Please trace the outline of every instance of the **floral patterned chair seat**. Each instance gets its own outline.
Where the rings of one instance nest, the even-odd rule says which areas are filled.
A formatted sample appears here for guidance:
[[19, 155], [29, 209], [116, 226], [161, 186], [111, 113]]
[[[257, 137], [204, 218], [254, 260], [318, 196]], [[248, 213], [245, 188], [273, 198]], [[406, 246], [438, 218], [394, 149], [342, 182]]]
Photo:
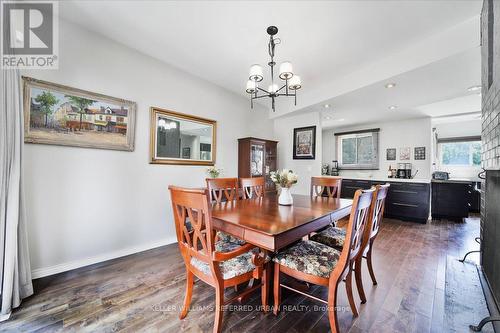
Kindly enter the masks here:
[[280, 252], [274, 257], [273, 261], [278, 263], [283, 266], [308, 274], [325, 278], [329, 278], [330, 274], [336, 266], [340, 256], [341, 252], [329, 246], [310, 240], [304, 240]]
[[245, 244], [245, 241], [233, 236], [223, 232], [219, 231], [217, 233], [217, 237], [220, 241], [225, 242], [233, 243], [237, 245], [241, 245]]
[[[219, 263], [223, 279], [228, 279], [250, 272], [255, 269], [255, 265], [252, 262], [252, 254], [258, 251], [258, 247], [254, 249], [234, 258]], [[240, 245], [231, 242], [223, 241], [218, 241], [215, 245], [215, 251], [224, 253], [232, 251], [238, 248]], [[205, 274], [211, 275], [210, 267], [207, 263], [192, 256], [190, 264]], [[266, 257], [266, 263], [270, 260], [269, 256]]]
[[331, 247], [341, 250], [343, 249], [346, 234], [346, 230], [341, 228], [335, 227], [329, 227], [310, 237], [312, 241], [318, 242]]

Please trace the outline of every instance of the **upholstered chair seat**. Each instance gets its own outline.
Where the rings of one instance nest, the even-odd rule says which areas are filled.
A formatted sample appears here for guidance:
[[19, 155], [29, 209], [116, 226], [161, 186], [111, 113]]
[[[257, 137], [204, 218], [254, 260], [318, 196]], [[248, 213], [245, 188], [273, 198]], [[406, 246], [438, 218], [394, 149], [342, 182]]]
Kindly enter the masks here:
[[217, 233], [217, 237], [220, 241], [232, 243], [237, 245], [241, 245], [245, 244], [245, 241], [233, 236], [220, 231], [218, 232]]
[[329, 278], [330, 274], [336, 266], [340, 257], [341, 252], [329, 246], [310, 240], [304, 240], [280, 252], [274, 257], [273, 261], [281, 265], [306, 274], [318, 276], [324, 278]]
[[[233, 258], [219, 263], [219, 265], [224, 281], [252, 271], [256, 268], [252, 261], [252, 256], [254, 253], [258, 253], [258, 248], [255, 249]], [[225, 253], [233, 251], [241, 247], [233, 242], [219, 241], [215, 244], [215, 251]], [[191, 265], [203, 273], [208, 275], [211, 274], [209, 264], [191, 256]], [[271, 257], [267, 256], [265, 262], [269, 261]]]
[[346, 230], [341, 228], [331, 226], [310, 237], [311, 240], [337, 249], [342, 250], [345, 240], [346, 234]]

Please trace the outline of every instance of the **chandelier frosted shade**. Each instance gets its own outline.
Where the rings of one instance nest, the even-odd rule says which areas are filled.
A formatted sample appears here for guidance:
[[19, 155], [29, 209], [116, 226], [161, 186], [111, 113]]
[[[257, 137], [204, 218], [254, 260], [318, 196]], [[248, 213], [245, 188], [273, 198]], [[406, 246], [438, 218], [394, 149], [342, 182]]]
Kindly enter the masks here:
[[268, 89], [268, 92], [272, 94], [275, 94], [278, 90], [279, 88], [277, 84], [271, 84]]
[[293, 75], [293, 68], [291, 62], [290, 62], [287, 61], [280, 64], [279, 72], [279, 76], [282, 80], [286, 80], [291, 78]]
[[263, 80], [263, 72], [262, 68], [259, 64], [255, 64], [250, 67], [249, 76], [249, 80], [256, 81], [254, 82], [259, 82]]
[[250, 94], [252, 94], [256, 92], [257, 88], [257, 82], [252, 80], [248, 80], [246, 86], [246, 92]]
[[301, 88], [301, 81], [300, 76], [296, 75], [295, 75], [288, 81], [289, 87], [289, 89], [293, 90], [297, 90]]

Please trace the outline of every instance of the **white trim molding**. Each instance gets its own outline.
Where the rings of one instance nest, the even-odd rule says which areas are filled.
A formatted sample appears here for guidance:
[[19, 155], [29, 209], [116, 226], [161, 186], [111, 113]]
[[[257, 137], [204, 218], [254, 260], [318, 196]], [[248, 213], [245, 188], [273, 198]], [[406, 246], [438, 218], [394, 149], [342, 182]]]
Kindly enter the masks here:
[[57, 274], [63, 272], [110, 260], [138, 253], [163, 246], [175, 243], [177, 238], [166, 238], [151, 243], [139, 245], [123, 249], [94, 256], [64, 263], [63, 263], [48, 267], [33, 269], [32, 272], [32, 278], [35, 279]]

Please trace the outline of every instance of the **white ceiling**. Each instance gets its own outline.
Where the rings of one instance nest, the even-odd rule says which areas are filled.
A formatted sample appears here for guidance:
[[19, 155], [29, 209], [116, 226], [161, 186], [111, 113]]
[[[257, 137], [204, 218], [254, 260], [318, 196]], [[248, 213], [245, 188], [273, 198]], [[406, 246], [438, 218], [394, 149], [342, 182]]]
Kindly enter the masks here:
[[[382, 121], [424, 117], [435, 117], [455, 114], [477, 112], [481, 110], [481, 96], [476, 92], [471, 92], [466, 89], [481, 83], [480, 70], [480, 48], [478, 47], [465, 52], [430, 64], [337, 97], [329, 101], [330, 108], [326, 109], [323, 104], [316, 105], [309, 108], [309, 111], [321, 111], [323, 115], [323, 127], [327, 128]], [[388, 89], [384, 86], [388, 83], [396, 83], [396, 87]], [[394, 111], [388, 108], [393, 105], [398, 106]]]
[[[478, 0], [464, 1], [441, 1], [205, 1], [65, 1], [60, 3], [60, 15], [68, 20], [214, 83], [242, 95], [246, 95], [244, 91], [249, 66], [254, 63], [264, 64], [268, 62], [267, 47], [268, 36], [265, 31], [268, 25], [277, 25], [282, 43], [277, 46], [277, 63], [288, 59], [294, 64], [295, 70], [302, 77], [303, 88], [299, 93], [320, 91], [334, 78], [344, 76], [379, 59], [384, 59], [425, 39], [454, 27], [479, 14], [482, 2]], [[386, 91], [378, 92], [367, 87], [367, 94], [343, 97], [338, 107], [349, 101], [358, 103], [356, 96], [366, 100], [366, 104], [382, 105]], [[395, 101], [405, 107], [414, 108], [417, 98], [411, 97], [426, 83], [424, 76], [424, 81], [408, 83], [407, 87], [412, 86], [420, 87], [414, 92], [407, 91]], [[421, 100], [419, 105], [431, 103], [449, 96], [458, 96], [458, 89], [445, 88], [438, 99]], [[453, 83], [440, 80], [441, 84], [435, 84], [437, 96], [441, 89]], [[300, 105], [300, 109], [307, 109], [311, 105]], [[421, 77], [411, 74], [416, 79]], [[345, 106], [351, 109], [355, 106]]]
[[462, 96], [421, 106], [417, 107], [416, 109], [427, 115], [431, 117], [441, 117], [445, 118], [450, 115], [456, 115], [474, 113], [481, 113], [481, 97], [480, 93], [473, 93], [462, 91], [466, 96]]

